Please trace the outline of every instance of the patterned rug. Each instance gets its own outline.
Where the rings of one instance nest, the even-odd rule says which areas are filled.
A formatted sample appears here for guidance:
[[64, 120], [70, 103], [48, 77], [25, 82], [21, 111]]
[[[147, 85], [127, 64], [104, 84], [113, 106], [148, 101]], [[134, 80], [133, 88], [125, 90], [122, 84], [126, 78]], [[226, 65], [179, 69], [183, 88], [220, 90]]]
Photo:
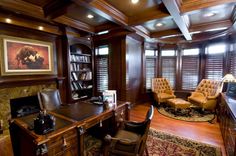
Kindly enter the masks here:
[[220, 148], [212, 146], [207, 144], [194, 141], [180, 137], [173, 135], [154, 130], [155, 129], [150, 129], [147, 141], [148, 153], [149, 151], [149, 156], [221, 156], [221, 152]]
[[[150, 129], [147, 141], [147, 146], [149, 154], [149, 156], [221, 156], [221, 152], [220, 148], [212, 146], [207, 144], [194, 141], [169, 134], [154, 130], [155, 129]], [[101, 148], [102, 142], [99, 140], [91, 136], [87, 136], [85, 140], [85, 145], [87, 149], [84, 154], [87, 156], [102, 156]], [[146, 156], [145, 153], [144, 156]]]
[[201, 110], [195, 109], [184, 109], [175, 111], [173, 108], [167, 107], [159, 107], [158, 110], [159, 113], [165, 116], [175, 119], [186, 121], [205, 122], [212, 122], [213, 119], [214, 121], [215, 115], [215, 114], [207, 111], [203, 112]]

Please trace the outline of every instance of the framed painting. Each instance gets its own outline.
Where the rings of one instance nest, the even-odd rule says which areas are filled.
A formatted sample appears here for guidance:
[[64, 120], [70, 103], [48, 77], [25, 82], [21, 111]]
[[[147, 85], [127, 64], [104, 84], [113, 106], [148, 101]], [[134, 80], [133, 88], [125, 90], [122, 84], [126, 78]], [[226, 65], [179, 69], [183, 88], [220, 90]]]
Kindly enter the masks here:
[[1, 36], [1, 69], [1, 74], [4, 75], [22, 75], [43, 74], [54, 74], [53, 48], [53, 44], [49, 42], [40, 41], [36, 40], [22, 38], [7, 36]]

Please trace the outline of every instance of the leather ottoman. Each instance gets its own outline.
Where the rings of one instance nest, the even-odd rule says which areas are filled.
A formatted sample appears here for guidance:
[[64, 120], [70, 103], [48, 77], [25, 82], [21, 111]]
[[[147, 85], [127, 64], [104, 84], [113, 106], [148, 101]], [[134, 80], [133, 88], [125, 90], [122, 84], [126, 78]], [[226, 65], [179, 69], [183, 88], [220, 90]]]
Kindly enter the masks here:
[[180, 109], [185, 109], [190, 108], [191, 104], [191, 103], [183, 99], [179, 98], [172, 98], [174, 99], [169, 99], [167, 100], [167, 104], [175, 109], [175, 110]]

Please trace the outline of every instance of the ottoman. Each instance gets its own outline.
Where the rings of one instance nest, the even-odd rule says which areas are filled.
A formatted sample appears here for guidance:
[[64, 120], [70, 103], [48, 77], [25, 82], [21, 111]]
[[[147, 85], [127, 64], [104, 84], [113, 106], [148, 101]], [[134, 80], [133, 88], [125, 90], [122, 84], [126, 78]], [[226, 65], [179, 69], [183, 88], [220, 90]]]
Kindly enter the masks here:
[[175, 109], [175, 110], [180, 109], [185, 109], [190, 108], [191, 104], [191, 103], [183, 99], [179, 98], [172, 98], [174, 99], [169, 99], [167, 100], [167, 104]]

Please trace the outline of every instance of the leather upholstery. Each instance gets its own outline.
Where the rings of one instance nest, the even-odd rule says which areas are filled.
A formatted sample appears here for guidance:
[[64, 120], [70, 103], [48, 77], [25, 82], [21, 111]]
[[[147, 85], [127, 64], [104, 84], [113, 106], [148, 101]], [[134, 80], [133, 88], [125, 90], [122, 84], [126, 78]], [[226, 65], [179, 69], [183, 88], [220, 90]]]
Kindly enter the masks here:
[[220, 81], [205, 79], [203, 79], [199, 84], [194, 92], [192, 92], [190, 97], [188, 97], [188, 101], [202, 108], [203, 109], [210, 110], [214, 110], [216, 106], [217, 100], [218, 94], [219, 96], [220, 86]]
[[159, 104], [163, 102], [165, 102], [169, 99], [177, 97], [175, 96], [173, 91], [168, 80], [165, 78], [153, 78], [152, 81], [152, 90], [154, 98], [158, 103]]
[[39, 92], [38, 93], [38, 97], [40, 105], [40, 106], [42, 110], [45, 109], [49, 111], [55, 110], [55, 109], [59, 108], [62, 102], [61, 101], [60, 95], [58, 90], [44, 90]]
[[[116, 137], [110, 137], [111, 141], [109, 146], [109, 155], [116, 155], [123, 156], [121, 155], [130, 156], [139, 156], [143, 155], [145, 148], [147, 153], [146, 144], [146, 140], [147, 138], [150, 125], [154, 112], [154, 108], [152, 105], [147, 112], [145, 120], [141, 122], [137, 122], [129, 121], [124, 122], [124, 127], [117, 132], [115, 136]], [[108, 154], [108, 153], [105, 153], [105, 156]]]

